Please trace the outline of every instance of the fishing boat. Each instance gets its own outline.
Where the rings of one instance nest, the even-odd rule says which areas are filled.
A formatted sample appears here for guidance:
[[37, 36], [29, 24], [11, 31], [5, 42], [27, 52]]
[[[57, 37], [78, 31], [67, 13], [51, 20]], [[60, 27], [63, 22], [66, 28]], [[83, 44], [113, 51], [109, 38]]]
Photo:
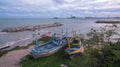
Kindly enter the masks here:
[[44, 57], [52, 55], [62, 48], [64, 46], [67, 44], [67, 36], [65, 35], [61, 35], [57, 36], [55, 33], [52, 37], [52, 41], [45, 43], [41, 45], [38, 44], [38, 40], [36, 38], [36, 45], [31, 51], [31, 55], [35, 58]]
[[69, 58], [73, 59], [74, 57], [75, 56], [79, 54], [82, 54], [84, 51], [84, 45], [85, 45], [83, 37], [80, 35], [81, 36], [76, 36], [76, 34], [74, 34], [74, 36], [69, 38], [68, 43], [68, 48], [64, 51], [66, 51], [69, 57]]

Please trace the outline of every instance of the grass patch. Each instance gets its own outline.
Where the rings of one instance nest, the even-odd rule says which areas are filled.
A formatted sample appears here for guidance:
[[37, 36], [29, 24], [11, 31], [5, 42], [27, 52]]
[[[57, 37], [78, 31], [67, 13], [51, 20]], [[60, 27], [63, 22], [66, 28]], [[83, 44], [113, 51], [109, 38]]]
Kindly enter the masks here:
[[59, 65], [63, 64], [67, 65], [69, 67], [120, 67], [120, 43], [115, 43], [117, 44], [106, 45], [105, 48], [101, 49], [103, 50], [94, 49], [89, 47], [90, 48], [86, 50], [81, 56], [77, 56], [75, 59], [71, 60], [68, 57], [66, 52], [65, 51], [66, 48], [64, 48], [60, 50], [55, 54], [51, 56], [42, 58], [34, 59], [29, 55], [28, 55], [23, 59], [21, 60], [20, 65], [23, 67], [62, 67]]
[[[70, 57], [67, 56], [67, 53], [65, 51], [66, 47], [64, 47], [64, 48], [58, 51], [58, 52], [51, 56], [42, 58], [35, 59], [30, 56], [32, 55], [28, 55], [21, 60], [20, 65], [23, 67], [61, 67], [61, 64], [64, 64], [68, 66], [69, 67], [90, 67], [91, 65], [91, 61], [90, 63], [91, 58], [89, 58], [89, 54], [88, 56], [87, 52], [88, 51], [84, 52], [85, 53], [81, 55], [76, 57], [76, 58], [72, 60], [68, 58]], [[47, 42], [47, 39], [52, 39], [50, 38], [46, 38], [44, 39], [39, 40], [41, 41], [45, 41], [46, 40]]]
[[47, 37], [43, 37], [38, 40], [39, 41], [45, 42], [44, 43], [52, 40], [52, 38], [48, 36]]
[[54, 55], [47, 57], [35, 59], [30, 57], [32, 56], [28, 55], [23, 59], [21, 60], [20, 65], [23, 67], [60, 67], [61, 64], [64, 64], [68, 66], [69, 67], [89, 67], [89, 58], [88, 58], [86, 53], [85, 53], [82, 55], [75, 58], [77, 59], [71, 60], [69, 59], [66, 52], [65, 53], [65, 48], [64, 48], [60, 50], [55, 54]]

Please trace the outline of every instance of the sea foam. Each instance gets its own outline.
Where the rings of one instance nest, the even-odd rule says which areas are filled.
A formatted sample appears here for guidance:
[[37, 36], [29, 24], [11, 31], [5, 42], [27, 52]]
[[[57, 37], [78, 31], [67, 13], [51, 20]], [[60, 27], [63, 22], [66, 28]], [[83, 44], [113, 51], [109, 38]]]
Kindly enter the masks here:
[[0, 32], [0, 34], [7, 34], [7, 32]]

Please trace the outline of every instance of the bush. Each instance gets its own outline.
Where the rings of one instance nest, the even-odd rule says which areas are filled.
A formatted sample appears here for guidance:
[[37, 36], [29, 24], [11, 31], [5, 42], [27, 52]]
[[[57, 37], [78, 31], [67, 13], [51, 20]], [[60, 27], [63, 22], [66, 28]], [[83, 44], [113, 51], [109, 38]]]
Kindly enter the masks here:
[[93, 49], [90, 53], [91, 59], [92, 59], [91, 63], [92, 67], [120, 67], [120, 44], [118, 43], [114, 43], [116, 44], [107, 45], [101, 50]]

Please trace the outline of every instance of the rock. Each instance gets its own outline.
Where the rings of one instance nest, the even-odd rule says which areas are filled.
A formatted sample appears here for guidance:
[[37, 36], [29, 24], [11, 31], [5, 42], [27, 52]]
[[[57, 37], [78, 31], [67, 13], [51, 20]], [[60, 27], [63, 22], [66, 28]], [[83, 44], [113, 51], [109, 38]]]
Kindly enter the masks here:
[[49, 28], [54, 27], [60, 26], [64, 25], [57, 22], [56, 22], [52, 24], [37, 25], [31, 26], [24, 26], [13, 28], [11, 28], [3, 29], [2, 32], [14, 32], [25, 31], [29, 31], [39, 29]]
[[63, 64], [59, 65], [62, 67], [69, 67], [67, 65]]
[[96, 23], [106, 23], [113, 24], [120, 23], [120, 21], [96, 21]]

